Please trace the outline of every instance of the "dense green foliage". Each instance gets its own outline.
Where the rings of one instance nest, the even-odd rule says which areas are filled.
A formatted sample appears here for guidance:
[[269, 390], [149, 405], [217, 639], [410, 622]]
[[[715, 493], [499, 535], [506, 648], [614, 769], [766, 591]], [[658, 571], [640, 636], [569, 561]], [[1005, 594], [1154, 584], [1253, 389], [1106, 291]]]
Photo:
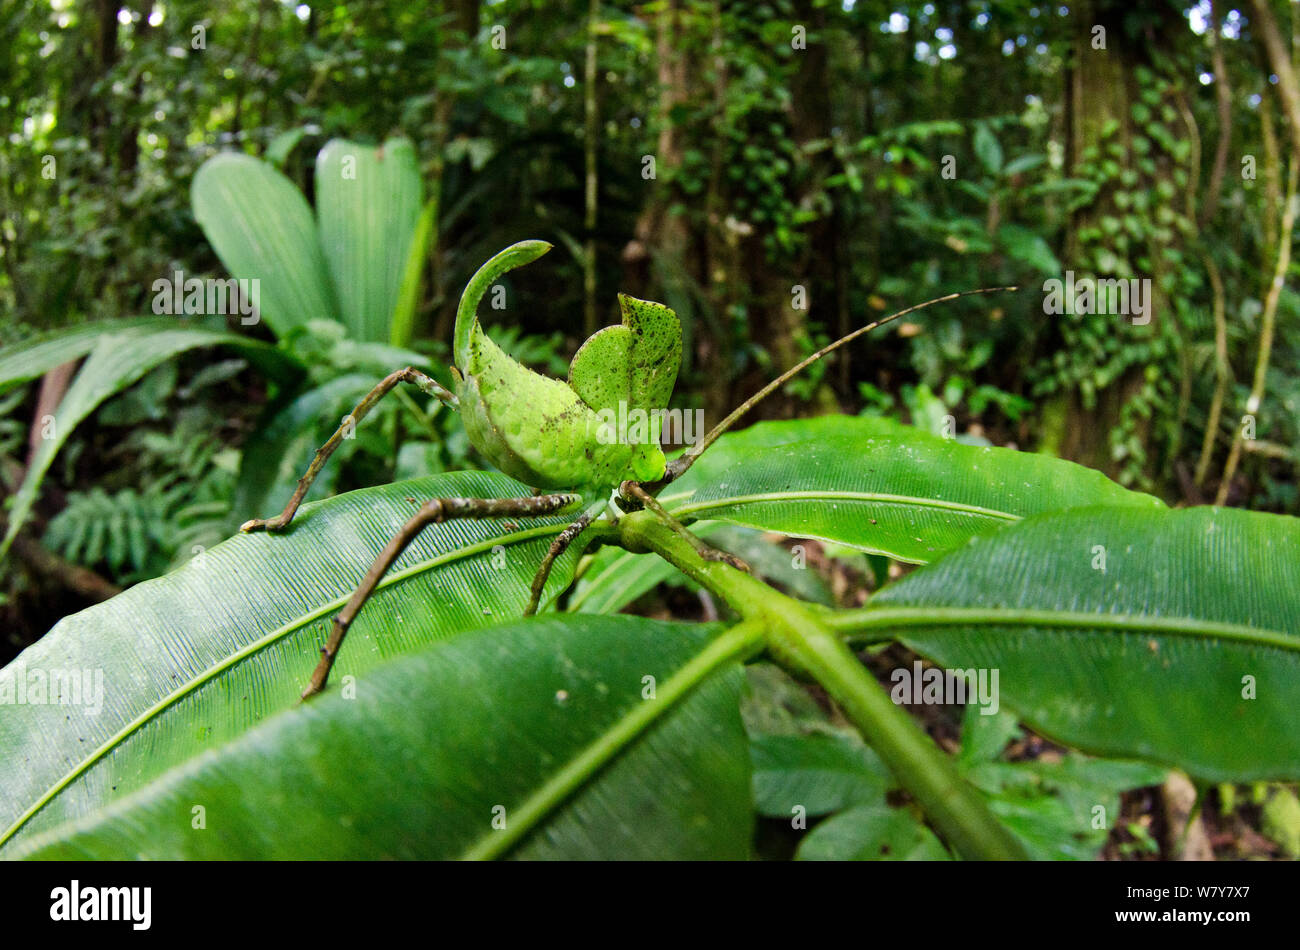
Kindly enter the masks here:
[[[237, 853], [177, 822], [176, 810], [199, 794], [242, 832], [247, 856], [322, 854], [453, 855], [916, 857], [1006, 853], [1075, 858], [1157, 852], [1131, 790], [1183, 769], [1228, 820], [1263, 828], [1278, 855], [1299, 849], [1294, 791], [1300, 759], [1287, 719], [1297, 700], [1300, 299], [1289, 285], [1300, 149], [1291, 52], [1298, 8], [1278, 2], [828, 2], [824, 0], [304, 4], [52, 2], [9, 5], [0, 32], [0, 482], [6, 498], [0, 545], [0, 662], [61, 658], [130, 683], [84, 731], [58, 731], [59, 706], [0, 709], [0, 753], [26, 764], [4, 776], [0, 854], [111, 855], [147, 837], [157, 857]], [[534, 568], [565, 520], [448, 523], [426, 531], [362, 614], [339, 664], [361, 691], [290, 711], [330, 618], [417, 498], [527, 493], [482, 442], [500, 413], [468, 421], [426, 394], [398, 389], [349, 434], [310, 490], [302, 523], [281, 537], [230, 537], [245, 519], [277, 513], [315, 452], [380, 377], [412, 365], [450, 389], [459, 293], [481, 262], [525, 237], [555, 245], [541, 262], [497, 276], [480, 309], [485, 340], [533, 370], [563, 379], [581, 341], [621, 319], [617, 291], [672, 306], [685, 332], [672, 408], [700, 411], [710, 426], [779, 371], [845, 332], [908, 304], [969, 288], [1017, 283], [1020, 292], [957, 300], [894, 324], [812, 366], [755, 411], [778, 420], [727, 436], [659, 497], [672, 515], [794, 598], [713, 575], [637, 520], [594, 528], [556, 565], [541, 622], [516, 624]], [[1000, 669], [1003, 712], [927, 719], [951, 758], [873, 705], [870, 680], [919, 656], [948, 668]], [[376, 748], [375, 769], [432, 753], [387, 712], [394, 696], [475, 735], [507, 690], [536, 704], [516, 746], [448, 742], [401, 790], [342, 782], [348, 756]], [[419, 811], [415, 789], [461, 785], [482, 759], [496, 761], [530, 824], [502, 839], [478, 827], [497, 798], [472, 788], [453, 827], [418, 816], [408, 837], [389, 819]], [[261, 811], [245, 811], [223, 785], [233, 774], [256, 786], [266, 754], [315, 779], [318, 810], [367, 817], [350, 830], [278, 819], [295, 808], [267, 785]], [[259, 280], [258, 312], [172, 313], [173, 280]], [[1122, 313], [1053, 309], [1049, 281], [1140, 281]], [[639, 385], [605, 369], [638, 365], [631, 343], [571, 380], [588, 405]], [[641, 675], [668, 680], [700, 674], [656, 714], [640, 711]], [[459, 682], [477, 669], [482, 705], [459, 709], [431, 684]], [[867, 664], [818, 666], [830, 641], [851, 643]], [[787, 673], [818, 679], [839, 705], [827, 715]], [[649, 770], [682, 796], [637, 800]], [[1042, 736], [1063, 747], [1048, 761], [1015, 752]], [[808, 834], [787, 834], [792, 802], [815, 819]], [[938, 801], [947, 781], [968, 791], [952, 815]], [[812, 617], [808, 640], [789, 646], [780, 630]], [[505, 392], [498, 404], [511, 420], [530, 415]], [[620, 838], [631, 821], [660, 837]], [[899, 764], [906, 747], [934, 767]], [[600, 763], [582, 757], [617, 735]]]

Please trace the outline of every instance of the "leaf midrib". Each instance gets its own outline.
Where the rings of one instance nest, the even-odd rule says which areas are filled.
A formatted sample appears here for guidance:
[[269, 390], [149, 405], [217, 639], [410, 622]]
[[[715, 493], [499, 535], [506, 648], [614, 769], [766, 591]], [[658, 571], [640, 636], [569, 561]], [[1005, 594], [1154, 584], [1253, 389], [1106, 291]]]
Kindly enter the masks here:
[[[995, 518], [1010, 522], [1021, 520], [1021, 516], [1002, 511], [956, 502], [887, 493], [838, 490], [793, 490], [782, 492], [768, 492], [728, 496], [670, 508], [674, 515], [697, 516], [698, 512], [724, 507], [769, 502], [794, 501], [827, 501], [840, 500], [848, 502], [874, 503], [927, 508]], [[695, 491], [659, 499], [666, 507], [676, 500], [690, 498]]]
[[824, 619], [831, 628], [855, 634], [879, 629], [941, 627], [951, 630], [959, 625], [1037, 627], [1052, 627], [1084, 633], [1098, 628], [1127, 632], [1226, 639], [1257, 646], [1274, 648], [1300, 653], [1300, 636], [1282, 631], [1227, 622], [1203, 620], [1198, 618], [1066, 611], [1034, 608], [902, 607], [886, 606], [864, 608], [827, 615]]
[[635, 741], [724, 665], [758, 648], [763, 641], [764, 623], [750, 620], [742, 622], [724, 631], [683, 664], [658, 688], [654, 700], [634, 702], [599, 735], [570, 758], [511, 812], [512, 816], [506, 829], [485, 832], [461, 853], [461, 859], [488, 860], [505, 854], [592, 777], [616, 758], [619, 752]]
[[[188, 681], [146, 709], [98, 747], [53, 785], [0, 835], [0, 849], [36, 814], [102, 758], [163, 711], [231, 667], [346, 603], [351, 596], [352, 591], [322, 604], [315, 609], [269, 632]], [[423, 572], [468, 556], [490, 550], [496, 545], [515, 544], [562, 530], [565, 525], [556, 523], [492, 537], [386, 574], [375, 589], [382, 589]]]
[[[713, 509], [772, 501], [837, 500], [848, 502], [871, 502], [904, 506], [908, 505], [1000, 519], [1009, 523], [1021, 520], [1021, 516], [962, 503], [890, 494], [847, 491], [807, 490], [736, 495], [671, 508], [675, 501], [693, 498], [697, 490], [686, 492], [660, 497], [660, 501], [675, 517], [699, 520], [699, 514]], [[629, 553], [614, 560], [601, 574], [591, 580], [592, 586], [575, 596], [567, 608], [574, 612], [591, 597], [602, 577], [607, 576], [628, 558], [637, 556]], [[864, 549], [906, 563], [930, 563], [900, 554], [896, 549], [873, 547]], [[812, 534], [802, 534], [807, 537], [832, 543], [849, 544], [842, 539]], [[634, 577], [622, 585], [625, 590], [634, 582]], [[861, 549], [862, 545], [848, 544]]]

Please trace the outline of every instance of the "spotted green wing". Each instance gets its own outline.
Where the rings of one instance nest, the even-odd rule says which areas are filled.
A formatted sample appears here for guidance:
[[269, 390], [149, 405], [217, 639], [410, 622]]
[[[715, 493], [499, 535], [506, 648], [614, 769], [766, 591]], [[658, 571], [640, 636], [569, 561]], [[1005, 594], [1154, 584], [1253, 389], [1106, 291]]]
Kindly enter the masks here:
[[660, 304], [620, 295], [623, 324], [604, 328], [588, 339], [575, 355], [570, 367], [569, 384], [582, 400], [601, 415], [608, 424], [612, 419], [617, 437], [632, 446], [631, 468], [627, 477], [650, 481], [661, 476], [665, 460], [660, 446], [661, 410], [667, 410], [681, 359], [681, 327], [673, 311]]
[[625, 413], [633, 404], [632, 373], [635, 336], [627, 326], [619, 325], [603, 328], [587, 339], [574, 356], [569, 369], [569, 385], [585, 404], [597, 411], [607, 410], [617, 413], [621, 404]]
[[646, 411], [666, 409], [673, 390], [681, 358], [681, 328], [674, 311], [660, 304], [620, 294], [619, 299], [623, 321], [621, 325], [604, 328], [588, 339], [576, 354], [570, 366], [569, 384], [592, 409], [619, 410], [621, 402], [628, 410], [635, 408]]
[[667, 409], [675, 384], [682, 357], [682, 333], [680, 323], [674, 311], [664, 305], [619, 294], [624, 326], [632, 332], [634, 339], [631, 357], [631, 404], [647, 410]]

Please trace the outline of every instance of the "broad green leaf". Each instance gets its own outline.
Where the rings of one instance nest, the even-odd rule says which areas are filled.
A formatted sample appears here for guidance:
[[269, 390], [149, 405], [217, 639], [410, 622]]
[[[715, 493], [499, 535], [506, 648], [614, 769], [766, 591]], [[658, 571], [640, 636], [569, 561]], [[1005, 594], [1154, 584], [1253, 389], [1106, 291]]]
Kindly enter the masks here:
[[226, 152], [210, 158], [195, 174], [191, 197], [195, 217], [220, 260], [234, 278], [259, 280], [261, 314], [276, 337], [283, 338], [291, 329], [314, 319], [338, 319], [339, 313], [313, 215], [303, 195], [288, 178], [265, 162], [241, 153]]
[[423, 276], [431, 244], [436, 248], [438, 241], [438, 196], [429, 199], [420, 215], [409, 250], [392, 319], [389, 340], [394, 346], [403, 347], [410, 345], [414, 332], [416, 311], [419, 300]]
[[1001, 761], [1006, 744], [1021, 733], [1015, 716], [1004, 711], [989, 716], [976, 705], [966, 705], [959, 762], [964, 777], [988, 796], [990, 809], [1009, 827], [1033, 858], [1040, 860], [1095, 860], [1120, 815], [1121, 791], [1163, 783], [1168, 770], [1144, 763], [1094, 759], [1072, 751], [1062, 757], [1017, 761]]
[[1300, 800], [1290, 788], [1278, 787], [1273, 792], [1263, 806], [1261, 814], [1261, 827], [1265, 834], [1280, 846], [1284, 855], [1291, 860], [1300, 859]]
[[957, 763], [960, 768], [967, 770], [989, 763], [997, 761], [1008, 744], [1018, 738], [1022, 732], [1016, 716], [1005, 710], [992, 712], [986, 707], [968, 700], [965, 709], [961, 738], [961, 746], [957, 756]]
[[315, 182], [320, 241], [334, 287], [341, 320], [356, 340], [389, 343], [396, 307], [424, 202], [415, 149], [408, 139], [390, 139], [377, 148], [337, 138], [326, 144], [317, 157]]
[[1017, 225], [1007, 224], [998, 229], [998, 238], [1010, 257], [1034, 268], [1043, 274], [1050, 276], [1060, 274], [1062, 270], [1060, 262], [1052, 252], [1048, 243], [1041, 235], [1030, 229]]
[[1010, 829], [1034, 860], [1095, 860], [1120, 816], [1120, 793], [1129, 789], [1160, 784], [1168, 770], [1142, 763], [1095, 759], [1070, 751], [1062, 761], [1001, 762], [984, 764], [963, 772], [964, 777], [987, 794], [990, 810]]
[[298, 126], [277, 134], [268, 144], [263, 155], [264, 159], [277, 168], [283, 168], [291, 153], [308, 131], [308, 126]]
[[[93, 715], [89, 701], [79, 706], [21, 703], [15, 698], [0, 720], [0, 842], [17, 830], [20, 838], [84, 816], [205, 751], [229, 742], [269, 715], [293, 706], [315, 663], [332, 619], [385, 543], [424, 498], [455, 496], [486, 497], [528, 495], [527, 487], [498, 474], [461, 471], [354, 492], [305, 506], [285, 533], [239, 535], [211, 549], [171, 574], [136, 586], [106, 602], [66, 618], [0, 673], [0, 689], [13, 689], [32, 671], [102, 671], [102, 708]], [[381, 661], [464, 631], [518, 616], [527, 602], [530, 582], [553, 537], [569, 519], [563, 516], [528, 521], [455, 521], [428, 527], [394, 565], [352, 626], [330, 684], [337, 690], [349, 675], [361, 680]], [[552, 597], [570, 582], [577, 548], [558, 560], [546, 596]]]
[[0, 349], [0, 393], [41, 376], [64, 363], [83, 357], [94, 349], [104, 335], [139, 330], [175, 330], [178, 326], [178, 317], [143, 317], [130, 319], [100, 321], [62, 328], [38, 334], [19, 343]]
[[565, 608], [568, 612], [599, 614], [616, 612], [665, 581], [682, 576], [673, 565], [654, 554], [635, 554], [610, 545], [597, 551], [587, 572], [576, 585]]
[[198, 347], [224, 345], [237, 347], [264, 365], [285, 359], [273, 347], [232, 333], [187, 327], [159, 330], [150, 325], [131, 327], [113, 334], [101, 334], [90, 356], [82, 366], [61, 401], [51, 424], [51, 436], [41, 441], [8, 513], [8, 530], [0, 547], [0, 559], [6, 554], [13, 539], [25, 523], [38, 496], [41, 483], [56, 455], [73, 430], [105, 400], [128, 387], [161, 363], [181, 353]]
[[841, 717], [834, 721], [828, 710], [800, 683], [774, 663], [758, 661], [746, 665], [746, 688], [742, 703], [742, 715], [751, 738], [757, 739], [766, 736], [783, 736], [828, 735], [860, 745], [864, 742], [859, 733]]
[[1058, 459], [1006, 449], [965, 445], [881, 420], [858, 417], [826, 416], [807, 420], [762, 423], [722, 439], [703, 454], [683, 478], [667, 487], [659, 500], [680, 519], [723, 520], [794, 536], [837, 542], [909, 562], [924, 563], [961, 544], [974, 535], [1036, 513], [1079, 505], [1102, 504], [1161, 509], [1158, 499], [1126, 490], [1095, 471]]
[[802, 841], [796, 855], [798, 860], [949, 860], [950, 856], [937, 837], [905, 809], [874, 805], [861, 805], [838, 814], [817, 825]]
[[[591, 564], [576, 585], [566, 607], [568, 611], [588, 613], [612, 613], [622, 609], [661, 583], [673, 581], [688, 583], [672, 565], [653, 554], [634, 554], [613, 546], [597, 551]], [[744, 560], [756, 575], [780, 584], [800, 599], [830, 605], [833, 599], [824, 581], [816, 571], [795, 564], [790, 551], [764, 538], [755, 530], [718, 522], [693, 524], [692, 531], [696, 536]]]
[[[323, 858], [327, 859], [452, 858], [498, 850], [523, 859], [740, 859], [748, 856], [753, 827], [746, 742], [738, 710], [741, 670], [734, 658], [702, 659], [719, 629], [630, 618], [557, 616], [471, 632], [392, 661], [357, 678], [355, 699], [334, 692], [277, 716], [197, 758], [178, 765], [129, 797], [29, 841], [16, 855], [43, 858]], [[675, 703], [664, 688], [690, 661], [703, 665]], [[503, 821], [518, 843], [493, 848], [504, 833], [493, 821]], [[203, 806], [206, 829], [193, 829], [194, 804]], [[646, 699], [643, 678], [654, 677], [660, 693]]]
[[987, 171], [995, 175], [1001, 171], [1003, 163], [1003, 152], [999, 142], [987, 123], [979, 123], [975, 129], [973, 137], [973, 147], [977, 158]]
[[1043, 515], [978, 538], [876, 595], [868, 607], [836, 621], [842, 629], [884, 631], [947, 668], [998, 671], [1000, 702], [1044, 735], [1094, 754], [1167, 763], [1210, 781], [1300, 778], [1300, 734], [1294, 723], [1300, 704], [1300, 519], [1217, 507], [1168, 510], [1129, 507], [1076, 509]]

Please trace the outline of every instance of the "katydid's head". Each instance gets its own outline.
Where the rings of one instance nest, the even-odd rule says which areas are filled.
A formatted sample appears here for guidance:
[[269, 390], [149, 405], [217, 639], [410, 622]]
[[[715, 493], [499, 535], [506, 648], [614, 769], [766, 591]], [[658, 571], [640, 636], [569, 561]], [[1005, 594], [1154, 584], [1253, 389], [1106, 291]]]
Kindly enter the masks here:
[[681, 360], [681, 328], [674, 311], [660, 304], [620, 295], [621, 324], [602, 329], [590, 337], [573, 357], [567, 382], [542, 376], [517, 363], [489, 339], [477, 320], [477, 306], [489, 287], [507, 271], [542, 256], [552, 245], [542, 241], [525, 241], [506, 249], [484, 264], [469, 282], [458, 309], [453, 350], [458, 370], [458, 394], [470, 442], [497, 468], [537, 488], [607, 488], [626, 480], [651, 481], [664, 476], [666, 461], [659, 444], [660, 416], [671, 396]]

